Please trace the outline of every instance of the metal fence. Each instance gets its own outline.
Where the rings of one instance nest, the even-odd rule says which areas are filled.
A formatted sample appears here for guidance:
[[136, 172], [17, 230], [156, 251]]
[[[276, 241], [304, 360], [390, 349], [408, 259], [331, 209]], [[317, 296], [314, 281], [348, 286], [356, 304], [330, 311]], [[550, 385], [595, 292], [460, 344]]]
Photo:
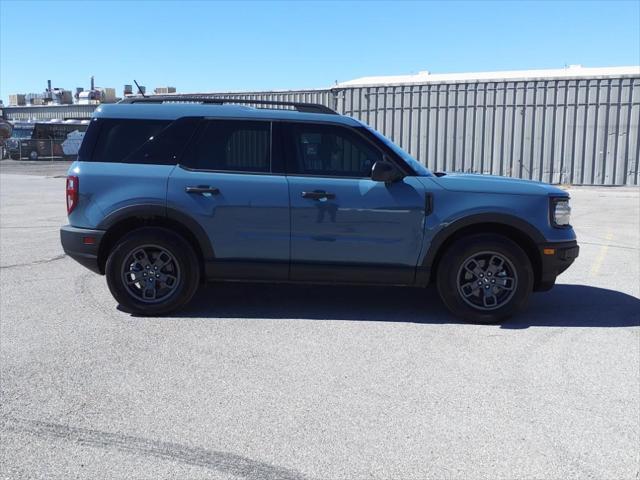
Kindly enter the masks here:
[[[325, 90], [315, 90], [277, 91], [220, 93], [210, 94], [213, 96], [219, 96], [227, 98], [231, 98], [253, 100], [260, 100], [290, 102], [299, 102], [321, 104], [336, 110], [337, 108], [336, 104], [337, 96], [334, 90], [327, 89]], [[279, 108], [270, 106], [269, 108]]]
[[6, 106], [2, 107], [2, 113], [4, 118], [15, 121], [27, 121], [32, 120], [41, 121], [53, 119], [90, 119], [94, 111], [100, 105], [86, 104], [74, 104], [70, 105], [39, 105], [17, 106]]
[[52, 139], [29, 139], [12, 142], [8, 142], [2, 149], [2, 158], [10, 158], [16, 160], [66, 160], [71, 161], [77, 159], [77, 147], [67, 151], [60, 142]]

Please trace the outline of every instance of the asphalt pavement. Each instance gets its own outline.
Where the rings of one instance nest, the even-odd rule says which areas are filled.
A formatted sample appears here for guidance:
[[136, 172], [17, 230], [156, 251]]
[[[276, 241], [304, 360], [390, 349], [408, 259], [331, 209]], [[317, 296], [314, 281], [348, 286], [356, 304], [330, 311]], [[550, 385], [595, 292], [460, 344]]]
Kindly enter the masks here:
[[139, 318], [119, 310], [103, 279], [63, 255], [58, 228], [65, 222], [64, 163], [1, 162], [0, 170], [0, 478], [93, 479], [458, 479], [639, 479], [640, 462], [640, 188], [571, 187], [574, 224], [581, 244], [581, 256], [551, 292], [534, 294], [527, 310], [501, 327], [463, 324], [448, 314], [434, 290], [258, 284], [212, 284], [202, 288], [188, 309], [166, 318]]

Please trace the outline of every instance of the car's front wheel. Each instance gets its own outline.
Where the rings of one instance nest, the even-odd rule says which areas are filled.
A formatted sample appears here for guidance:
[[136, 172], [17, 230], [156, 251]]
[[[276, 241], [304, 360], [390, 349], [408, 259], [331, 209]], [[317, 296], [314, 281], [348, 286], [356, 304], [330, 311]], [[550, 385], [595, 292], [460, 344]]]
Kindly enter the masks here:
[[115, 299], [126, 309], [134, 313], [145, 315], [163, 315], [184, 306], [194, 295], [199, 284], [199, 267], [197, 257], [191, 245], [180, 236], [164, 228], [149, 227], [138, 229], [130, 233], [117, 243], [111, 252], [107, 260], [105, 271], [108, 286]]
[[446, 306], [456, 315], [468, 321], [479, 323], [493, 323], [501, 321], [509, 317], [525, 306], [533, 289], [534, 275], [530, 260], [524, 251], [513, 241], [500, 235], [476, 234], [459, 240], [449, 247], [440, 262], [437, 273], [437, 284], [439, 293]]

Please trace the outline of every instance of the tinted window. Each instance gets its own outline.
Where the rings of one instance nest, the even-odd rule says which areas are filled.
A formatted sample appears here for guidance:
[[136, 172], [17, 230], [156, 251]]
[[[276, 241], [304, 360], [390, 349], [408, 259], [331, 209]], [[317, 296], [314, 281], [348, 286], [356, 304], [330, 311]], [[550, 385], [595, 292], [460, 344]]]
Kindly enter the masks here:
[[84, 136], [79, 150], [77, 160], [80, 161], [91, 161], [91, 157], [100, 132], [100, 125], [99, 119], [93, 119], [90, 123]]
[[106, 119], [99, 119], [97, 123], [99, 126], [99, 130], [91, 158], [92, 161], [99, 162], [122, 162], [128, 156], [140, 147], [151, 138], [159, 134], [170, 122], [165, 120], [140, 120]]
[[369, 177], [374, 163], [382, 158], [381, 153], [358, 135], [346, 128], [337, 126], [304, 124], [293, 124], [290, 129], [293, 142], [293, 165], [289, 166], [290, 173], [330, 176]]
[[185, 117], [178, 119], [170, 124], [156, 135], [149, 137], [149, 139], [125, 158], [122, 162], [129, 163], [162, 164], [174, 165], [178, 162], [184, 148], [202, 119]]
[[211, 120], [205, 122], [201, 130], [185, 156], [185, 163], [192, 168], [207, 170], [266, 172], [270, 172], [270, 124], [266, 122], [244, 121], [227, 121]]

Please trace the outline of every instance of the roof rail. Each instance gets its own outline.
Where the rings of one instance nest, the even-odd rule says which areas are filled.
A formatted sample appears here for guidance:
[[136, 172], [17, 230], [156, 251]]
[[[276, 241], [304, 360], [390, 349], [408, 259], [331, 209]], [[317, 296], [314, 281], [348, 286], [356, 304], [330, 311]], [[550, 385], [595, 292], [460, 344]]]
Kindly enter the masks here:
[[337, 115], [337, 112], [327, 106], [319, 104], [295, 102], [265, 100], [249, 99], [242, 99], [204, 95], [174, 94], [176, 95], [154, 95], [145, 97], [137, 96], [132, 96], [122, 99], [119, 103], [129, 104], [138, 103], [192, 103], [215, 104], [219, 105], [226, 104], [248, 104], [272, 106], [287, 106], [292, 107], [299, 112], [314, 113], [333, 114]]

